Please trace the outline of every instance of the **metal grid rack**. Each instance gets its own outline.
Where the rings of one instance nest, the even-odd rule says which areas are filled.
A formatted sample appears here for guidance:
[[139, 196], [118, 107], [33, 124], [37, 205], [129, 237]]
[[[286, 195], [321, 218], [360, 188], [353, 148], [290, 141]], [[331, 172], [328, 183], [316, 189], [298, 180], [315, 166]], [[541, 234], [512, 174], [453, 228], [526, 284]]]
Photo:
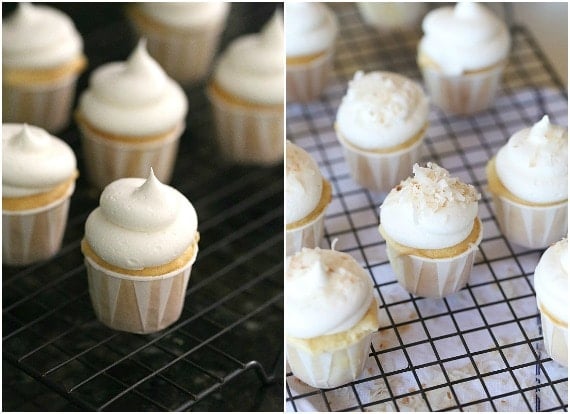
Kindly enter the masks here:
[[[186, 89], [189, 100], [189, 113], [171, 185], [187, 196], [195, 206], [199, 216], [200, 251], [190, 279], [183, 313], [178, 322], [161, 332], [150, 335], [135, 335], [110, 330], [96, 320], [88, 295], [87, 278], [80, 247], [87, 215], [98, 205], [98, 198], [81, 176], [71, 201], [70, 214], [62, 249], [52, 260], [21, 268], [3, 267], [3, 411], [123, 410], [134, 411], [237, 411], [244, 410], [283, 411], [283, 165], [267, 168], [228, 165], [221, 160], [212, 139], [213, 123], [202, 84]], [[55, 4], [70, 15], [83, 35], [91, 70], [104, 62], [126, 59], [136, 42], [123, 14], [122, 4]], [[277, 4], [232, 4], [221, 47], [240, 34], [257, 31], [278, 6]], [[77, 127], [73, 124], [59, 136], [71, 144], [78, 155], [80, 172], [83, 166]], [[89, 73], [80, 78], [79, 91], [85, 88]]]
[[378, 234], [378, 208], [385, 195], [371, 193], [355, 184], [350, 176], [332, 126], [341, 99], [355, 71], [389, 70], [422, 82], [415, 60], [416, 45], [422, 33], [401, 31], [382, 35], [364, 25], [354, 4], [330, 4], [338, 18], [341, 31], [337, 41], [335, 72], [320, 101], [305, 105], [291, 104], [287, 105], [287, 138], [304, 148], [316, 159], [324, 175], [333, 185], [333, 199], [325, 215], [325, 246], [337, 239], [335, 249], [350, 253], [369, 271], [380, 299], [381, 327], [373, 339], [363, 375], [355, 382], [330, 390], [314, 389], [301, 382], [286, 368], [286, 411], [432, 411], [443, 410], [488, 411], [568, 411], [568, 370], [545, 356], [533, 286], [533, 272], [542, 251], [525, 249], [509, 243], [501, 234], [494, 216], [484, 171], [487, 160], [503, 145], [511, 134], [538, 121], [546, 113], [553, 123], [567, 125], [567, 93], [530, 34], [522, 27], [512, 27], [513, 50], [499, 95], [493, 108], [471, 117], [448, 116], [432, 106], [423, 160], [433, 160], [463, 180], [476, 186], [482, 195], [479, 212], [484, 225], [484, 236], [468, 286], [456, 294], [440, 300], [412, 297], [396, 282], [385, 252], [385, 243]]

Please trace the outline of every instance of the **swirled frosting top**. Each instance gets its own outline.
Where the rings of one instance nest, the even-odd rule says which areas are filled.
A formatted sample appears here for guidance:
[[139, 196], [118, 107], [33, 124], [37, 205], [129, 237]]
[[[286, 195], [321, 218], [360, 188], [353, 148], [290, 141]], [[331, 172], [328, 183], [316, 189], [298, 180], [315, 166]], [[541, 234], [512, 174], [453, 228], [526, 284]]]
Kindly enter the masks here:
[[448, 6], [438, 8], [428, 13], [425, 17], [422, 24], [424, 35], [419, 44], [419, 52], [425, 54], [439, 66], [444, 73], [452, 75], [457, 75], [462, 73], [486, 68], [496, 64], [507, 57], [510, 49], [510, 36], [507, 26], [486, 7], [474, 2], [460, 1], [453, 7]]
[[285, 16], [287, 23], [285, 27], [286, 53], [287, 57], [305, 56], [322, 52], [330, 48], [334, 43], [338, 30], [338, 24], [335, 16], [327, 6], [321, 3], [311, 2], [295, 2], [293, 3], [285, 2]]
[[323, 189], [323, 178], [317, 164], [313, 158], [303, 149], [287, 140], [286, 145], [286, 206], [285, 210], [286, 220], [286, 224], [293, 223], [302, 219], [309, 215], [317, 206], [321, 198]]
[[406, 246], [422, 249], [440, 249], [453, 246], [465, 240], [471, 233], [478, 210], [478, 202], [480, 195], [472, 185], [461, 182], [458, 178], [451, 177], [448, 171], [434, 163], [427, 163], [426, 167], [415, 164], [413, 168], [413, 177], [409, 177], [400, 184], [390, 191], [380, 208], [380, 222], [385, 232], [395, 241]]
[[285, 65], [283, 17], [281, 11], [276, 11], [272, 17], [264, 26], [259, 33], [248, 34], [237, 38], [225, 49], [216, 63], [213, 76], [216, 83], [225, 91], [241, 99], [257, 104], [265, 104], [272, 105], [284, 103], [284, 69]]
[[102, 65], [93, 72], [89, 81], [89, 88], [80, 96], [79, 105], [80, 114], [93, 126], [105, 132], [130, 137], [137, 137], [153, 135], [164, 133], [174, 128], [184, 121], [188, 107], [186, 95], [180, 86], [176, 82], [169, 78], [161, 67], [148, 53], [146, 47], [146, 42], [143, 38], [139, 43], [126, 62], [113, 62]]
[[534, 284], [537, 296], [537, 300], [542, 303], [549, 313], [559, 321], [567, 325], [568, 321], [568, 241], [569, 239], [565, 238], [560, 241], [552, 245], [543, 253], [535, 270], [534, 277]]
[[345, 139], [364, 150], [384, 149], [396, 146], [414, 137], [426, 125], [429, 108], [429, 103], [426, 95], [418, 84], [401, 75], [394, 73], [377, 71], [366, 73], [358, 70], [352, 79], [337, 111], [336, 126]]
[[498, 177], [504, 186], [517, 197], [530, 202], [539, 203], [550, 203], [566, 200], [568, 196], [568, 133], [567, 128], [551, 124], [548, 116], [544, 115], [542, 119], [531, 127], [522, 130], [514, 134], [505, 145], [498, 151], [495, 164]]
[[42, 5], [36, 5], [29, 3], [20, 3], [14, 13], [2, 21], [2, 66], [10, 68], [52, 68], [69, 62], [81, 55], [83, 48], [83, 42], [71, 19], [64, 13], [54, 8]]
[[287, 258], [285, 270], [286, 284], [285, 307], [286, 311], [285, 326], [286, 335], [295, 338], [311, 338], [343, 332], [355, 326], [367, 312], [373, 300], [373, 287], [371, 279], [367, 272], [348, 254], [332, 250], [303, 248], [301, 252]]
[[181, 256], [194, 240], [197, 229], [197, 217], [194, 207], [184, 195], [172, 187], [161, 183], [151, 172], [148, 178], [125, 178], [114, 181], [105, 188], [100, 198], [100, 206], [91, 213], [86, 222], [85, 237], [91, 248], [100, 258], [113, 265], [126, 269], [138, 270], [166, 264]]
[[60, 139], [51, 135], [41, 128], [24, 124], [2, 124], [2, 195], [9, 198], [29, 196], [48, 192], [71, 178], [76, 170], [76, 158], [74, 153], [67, 143]]

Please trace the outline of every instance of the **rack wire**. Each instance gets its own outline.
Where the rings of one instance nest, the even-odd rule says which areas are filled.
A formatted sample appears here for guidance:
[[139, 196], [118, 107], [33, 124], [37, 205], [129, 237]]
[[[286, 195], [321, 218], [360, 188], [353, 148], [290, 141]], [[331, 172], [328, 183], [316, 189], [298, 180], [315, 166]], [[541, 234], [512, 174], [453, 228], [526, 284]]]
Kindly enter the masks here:
[[314, 389], [300, 381], [286, 368], [286, 411], [303, 411], [568, 411], [568, 371], [545, 355], [533, 283], [534, 269], [543, 250], [524, 249], [508, 242], [500, 232], [494, 215], [484, 170], [487, 161], [513, 133], [538, 121], [545, 113], [554, 124], [567, 125], [567, 92], [529, 32], [522, 26], [512, 26], [513, 46], [500, 91], [493, 108], [470, 117], [448, 116], [432, 106], [422, 161], [433, 160], [463, 180], [474, 185], [482, 195], [479, 211], [484, 234], [469, 283], [462, 291], [443, 299], [418, 298], [407, 293], [397, 282], [387, 259], [384, 242], [378, 233], [378, 209], [385, 195], [372, 193], [358, 186], [351, 178], [333, 128], [337, 108], [355, 71], [387, 70], [400, 73], [421, 83], [421, 77], [415, 61], [417, 43], [421, 35], [420, 31], [398, 31], [381, 35], [364, 24], [354, 4], [329, 4], [337, 14], [340, 28], [335, 59], [335, 72], [320, 100], [306, 105], [287, 104], [287, 138], [307, 150], [317, 161], [322, 172], [333, 185], [333, 199], [325, 215], [325, 246], [337, 239], [335, 249], [350, 253], [369, 271], [380, 299], [381, 326], [373, 339], [364, 372], [358, 380], [334, 389]]
[[[117, 332], [105, 327], [96, 320], [88, 295], [87, 277], [80, 248], [86, 217], [98, 204], [98, 198], [81, 176], [71, 202], [69, 219], [61, 251], [53, 259], [22, 268], [3, 267], [3, 320], [2, 343], [3, 367], [3, 410], [8, 411], [185, 411], [239, 411], [244, 410], [283, 411], [283, 165], [268, 168], [230, 165], [222, 160], [213, 141], [213, 121], [202, 84], [186, 89], [189, 101], [187, 128], [181, 140], [172, 185], [188, 197], [197, 210], [201, 237], [198, 258], [193, 268], [181, 317], [174, 325], [156, 334], [140, 335]], [[136, 42], [119, 4], [58, 4], [52, 6], [61, 8], [72, 17], [83, 36], [91, 70], [104, 62], [126, 59]], [[257, 31], [279, 5], [234, 3], [231, 9], [221, 48], [238, 35]], [[73, 124], [59, 136], [67, 141], [78, 154], [80, 172], [83, 167], [77, 126]], [[79, 91], [86, 87], [89, 71], [80, 78]]]

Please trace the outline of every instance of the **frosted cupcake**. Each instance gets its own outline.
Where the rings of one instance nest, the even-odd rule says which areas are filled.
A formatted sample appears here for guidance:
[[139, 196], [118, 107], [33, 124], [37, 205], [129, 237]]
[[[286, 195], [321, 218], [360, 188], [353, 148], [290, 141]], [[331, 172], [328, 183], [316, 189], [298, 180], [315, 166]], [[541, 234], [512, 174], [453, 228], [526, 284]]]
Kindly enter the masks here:
[[282, 14], [276, 11], [271, 19], [265, 24], [260, 33], [248, 34], [235, 39], [223, 52], [216, 64], [213, 75], [209, 82], [207, 93], [212, 106], [219, 148], [225, 159], [234, 163], [269, 165], [283, 162], [284, 106], [284, 39]]
[[106, 187], [100, 198], [100, 205], [88, 216], [85, 227], [85, 236], [81, 244], [87, 270], [90, 298], [97, 317], [102, 323], [113, 329], [136, 333], [149, 333], [162, 330], [180, 318], [192, 266], [197, 256], [199, 235], [197, 228], [197, 216], [193, 206], [186, 197], [175, 189], [159, 182], [151, 170], [148, 178], [125, 178], [117, 180]]
[[489, 10], [478, 3], [460, 2], [454, 7], [442, 7], [429, 12], [424, 19], [422, 24], [424, 35], [418, 46], [418, 63], [429, 95], [433, 103], [449, 114], [470, 114], [486, 109], [492, 104], [499, 86], [502, 73], [507, 63], [511, 41], [508, 27]]
[[105, 64], [96, 69], [90, 77], [88, 89], [81, 94], [76, 117], [82, 136], [82, 145], [88, 178], [95, 187], [101, 189], [116, 179], [126, 177], [146, 177], [151, 167], [162, 182], [166, 183], [170, 181], [177, 154], [179, 139], [185, 128], [185, 119], [187, 112], [187, 99], [181, 87], [166, 75], [160, 66], [147, 53], [144, 40], [141, 40], [126, 62], [114, 62]]
[[526, 128], [514, 134], [508, 141], [488, 163], [486, 169], [488, 189], [492, 196], [497, 221], [502, 232], [509, 241], [528, 248], [544, 248], [559, 240], [567, 234], [568, 222], [568, 132], [566, 128], [550, 124], [548, 116], [545, 116], [531, 128]]
[[373, 286], [370, 276], [350, 255], [332, 250], [310, 249], [305, 248], [300, 252], [287, 258], [285, 270], [285, 314], [286, 355], [289, 365], [294, 375], [312, 387], [321, 388], [334, 388], [355, 380], [361, 375], [368, 356], [372, 335], [379, 329], [378, 304], [373, 294]]
[[56, 9], [50, 7], [28, 3], [20, 3], [14, 13], [2, 21], [2, 119], [4, 123], [25, 123], [40, 127], [52, 133], [57, 133], [67, 126], [71, 117], [71, 110], [75, 96], [77, 79], [86, 67], [87, 61], [83, 53], [83, 42], [72, 21], [68, 16]]
[[136, 3], [127, 8], [127, 14], [139, 36], [147, 39], [148, 51], [171, 77], [181, 83], [186, 84], [203, 80], [208, 74], [225, 26], [231, 3], [221, 2], [185, 2], [175, 3], [161, 2]]
[[365, 74], [359, 70], [349, 83], [347, 91], [340, 104], [336, 117], [335, 128], [338, 140], [342, 145], [351, 175], [359, 185], [376, 192], [386, 192], [407, 176], [413, 165], [421, 156], [422, 145], [428, 125], [429, 102], [420, 86], [407, 78], [395, 73], [375, 71]]
[[550, 246], [541, 257], [534, 274], [534, 284], [538, 308], [540, 312], [543, 338], [546, 351], [551, 358], [564, 366], [568, 366], [568, 240], [565, 238]]
[[286, 74], [287, 102], [309, 102], [318, 98], [326, 86], [329, 76], [333, 69], [333, 61], [335, 46], [335, 41], [338, 31], [338, 25], [334, 13], [325, 5], [321, 3], [310, 3], [306, 2], [292, 3], [286, 2], [284, 6], [286, 22], [285, 30], [286, 48]]
[[286, 224], [286, 254], [290, 255], [298, 251], [303, 247], [317, 248], [323, 237], [324, 225], [324, 215], [327, 207], [331, 200], [331, 187], [329, 183], [322, 175], [315, 160], [304, 150], [291, 142], [287, 140], [286, 145], [286, 206], [285, 210]]
[[403, 181], [389, 193], [380, 208], [380, 223], [379, 230], [386, 243], [388, 257], [398, 282], [411, 294], [423, 297], [440, 298], [457, 292], [466, 285], [471, 272], [478, 247], [482, 239], [482, 226], [478, 214], [478, 202], [480, 196], [474, 187], [450, 176], [448, 171], [433, 163], [427, 163], [427, 167], [422, 167], [417, 164], [413, 167], [413, 176]]
[[418, 26], [427, 8], [425, 3], [413, 2], [357, 2], [358, 11], [366, 24], [372, 27], [382, 34], [392, 31], [399, 30], [409, 30]]
[[74, 191], [77, 176], [76, 159], [72, 149], [62, 140], [51, 135], [42, 129], [24, 124], [2, 124], [2, 263], [10, 265], [25, 265], [53, 257], [60, 249], [67, 221], [70, 198]]

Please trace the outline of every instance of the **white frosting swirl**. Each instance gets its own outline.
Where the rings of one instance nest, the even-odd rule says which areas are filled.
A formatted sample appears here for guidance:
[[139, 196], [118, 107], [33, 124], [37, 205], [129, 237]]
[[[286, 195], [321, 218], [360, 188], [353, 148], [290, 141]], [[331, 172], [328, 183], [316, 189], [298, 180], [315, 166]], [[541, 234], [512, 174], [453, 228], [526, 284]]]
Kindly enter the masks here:
[[265, 104], [282, 104], [284, 100], [284, 69], [285, 65], [283, 20], [281, 11], [276, 11], [271, 19], [265, 24], [260, 33], [241, 36], [233, 41], [222, 54], [215, 67], [214, 78], [217, 84], [224, 90], [240, 98], [254, 103]]
[[76, 158], [72, 149], [62, 140], [51, 135], [40, 128], [23, 124], [2, 124], [2, 196], [11, 198], [29, 196], [48, 192], [71, 178], [76, 170]]
[[157, 21], [163, 24], [184, 29], [197, 27], [205, 25], [216, 24], [222, 21], [226, 18], [232, 3], [212, 1], [212, 2], [144, 2], [138, 5], [143, 13], [153, 17]]
[[286, 225], [301, 220], [310, 214], [317, 206], [321, 198], [323, 189], [323, 178], [316, 162], [306, 151], [289, 141], [286, 141], [286, 207], [285, 211], [286, 221]]
[[297, 338], [311, 338], [343, 332], [355, 326], [367, 312], [373, 300], [373, 287], [371, 279], [367, 272], [348, 254], [331, 250], [313, 249], [303, 248], [303, 250], [286, 259], [285, 273], [286, 281], [285, 310], [286, 314], [285, 323], [286, 336]]
[[86, 240], [97, 255], [108, 263], [122, 268], [137, 270], [166, 264], [181, 256], [194, 240], [197, 229], [197, 216], [193, 206], [184, 195], [175, 189], [159, 182], [152, 172], [147, 179], [137, 178], [125, 178], [114, 181], [105, 188], [100, 198], [100, 206], [91, 213], [86, 221], [85, 234]]
[[303, 2], [296, 2], [294, 3], [286, 2], [284, 6], [285, 8], [285, 17], [287, 22], [285, 29], [286, 53], [287, 57], [304, 56], [322, 52], [332, 47], [338, 32], [338, 24], [335, 16], [327, 6], [321, 3]]
[[426, 125], [429, 108], [429, 103], [425, 94], [419, 85], [405, 77], [395, 73], [375, 71], [365, 74], [361, 71], [356, 71], [353, 80], [349, 82], [347, 93], [343, 98], [339, 107], [336, 118], [336, 125], [346, 140], [360, 148], [369, 150], [390, 148], [398, 145], [415, 136]]
[[399, 185], [390, 191], [380, 208], [380, 218], [381, 226], [389, 237], [402, 245], [422, 249], [439, 249], [453, 246], [465, 240], [471, 233], [478, 210], [478, 202], [480, 195], [473, 186], [462, 182], [458, 179], [450, 176], [448, 171], [433, 163], [427, 163], [427, 167], [421, 167], [416, 163], [413, 168], [414, 176], [406, 179]]
[[429, 12], [425, 17], [422, 24], [424, 35], [419, 44], [419, 51], [427, 56], [438, 64], [444, 73], [452, 75], [457, 75], [466, 71], [482, 69], [494, 65], [507, 57], [510, 47], [510, 36], [507, 26], [489, 10], [480, 4], [460, 0], [455, 7], [442, 7]]
[[537, 298], [552, 316], [567, 325], [568, 323], [568, 251], [568, 238], [564, 239], [550, 246], [541, 257], [534, 272], [534, 285], [536, 292]]
[[72, 21], [67, 15], [54, 8], [26, 3], [20, 3], [13, 14], [2, 21], [2, 66], [12, 68], [52, 68], [69, 62], [81, 55], [83, 48], [83, 42]]
[[550, 124], [548, 116], [544, 115], [542, 119], [532, 127], [524, 129], [514, 134], [505, 145], [498, 152], [496, 158], [496, 170], [498, 177], [504, 186], [517, 197], [533, 203], [550, 203], [566, 200], [568, 196], [568, 132], [566, 128]]
[[79, 107], [80, 113], [95, 127], [107, 132], [120, 135], [137, 137], [165, 133], [184, 121], [187, 111], [187, 99], [181, 87], [166, 75], [158, 63], [147, 53], [145, 40], [141, 40], [126, 62], [116, 62], [108, 63], [96, 69], [91, 76], [89, 83], [89, 88], [80, 96]]

